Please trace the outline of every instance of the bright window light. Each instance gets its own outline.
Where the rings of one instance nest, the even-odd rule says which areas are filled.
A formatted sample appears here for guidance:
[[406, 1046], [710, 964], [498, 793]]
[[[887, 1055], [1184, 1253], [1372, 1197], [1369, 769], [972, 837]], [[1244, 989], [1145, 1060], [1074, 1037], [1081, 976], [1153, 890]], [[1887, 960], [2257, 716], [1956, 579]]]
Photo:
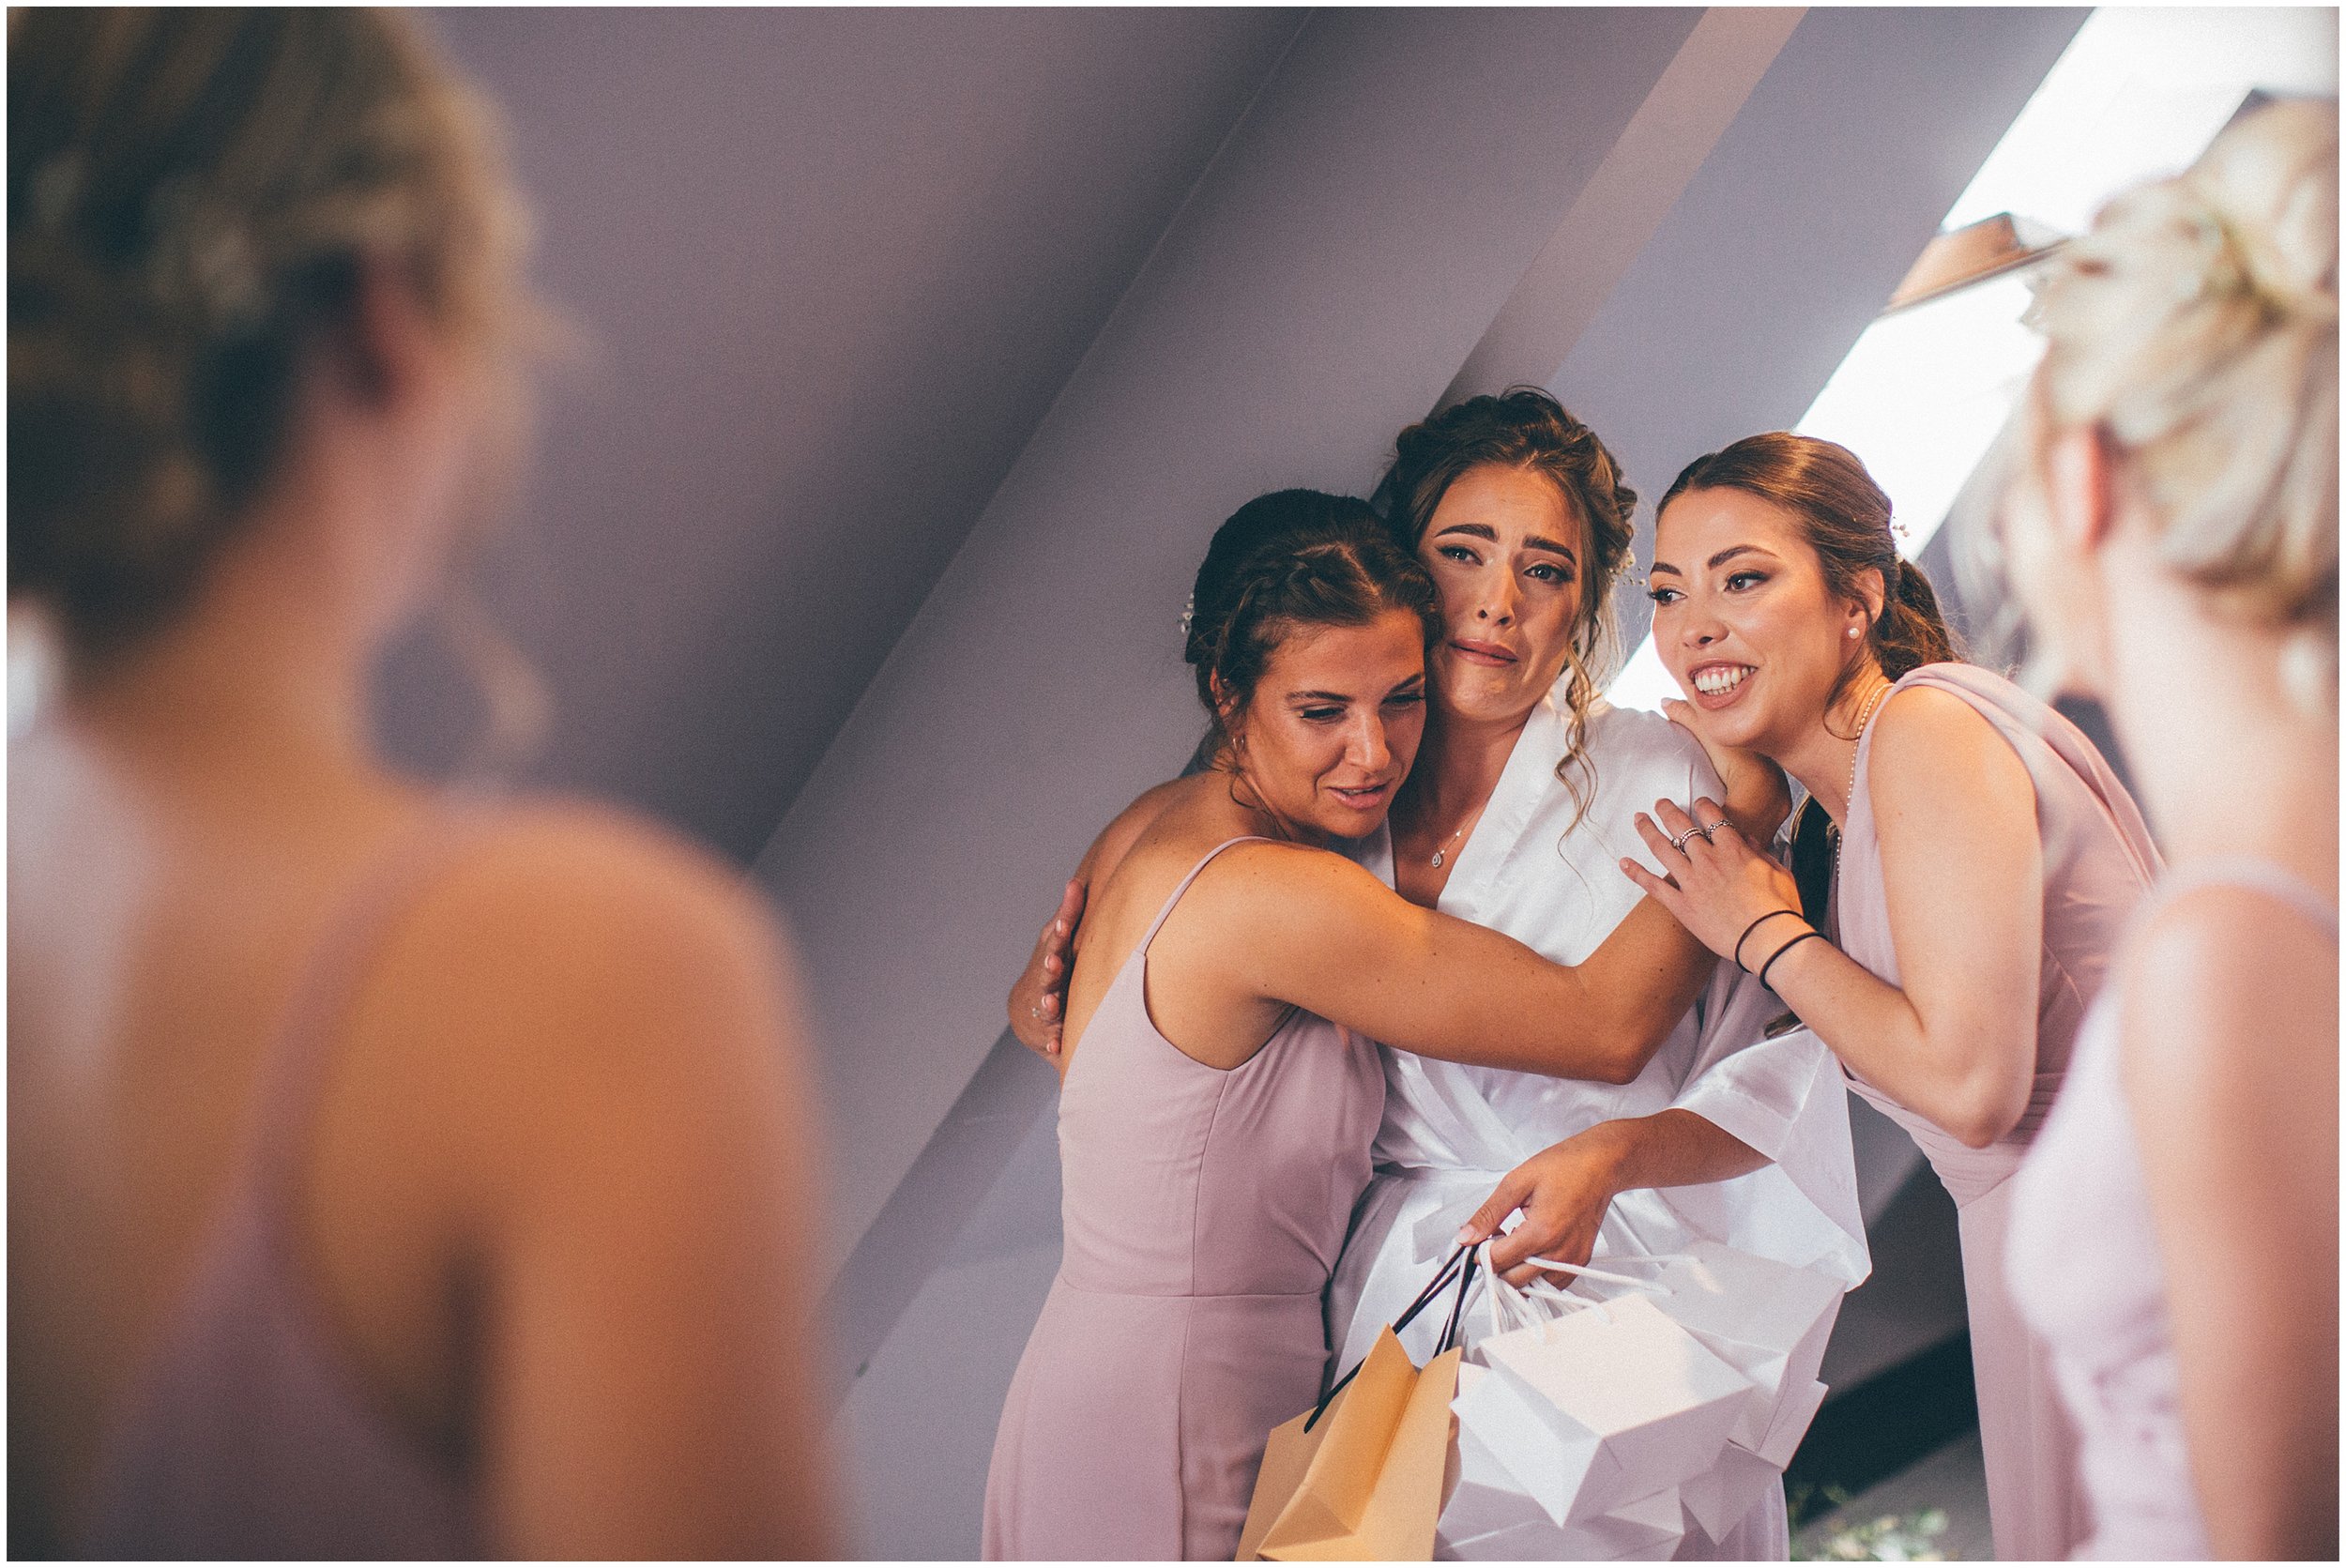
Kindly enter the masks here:
[[[2338, 83], [2338, 11], [2330, 8], [2102, 8], [2094, 11], [1945, 218], [1942, 232], [2007, 212], [2069, 236], [2085, 230], [2104, 201], [2132, 184], [2178, 172], [2199, 155], [2250, 93], [2336, 97]], [[2042, 349], [2019, 320], [2030, 299], [2024, 270], [1990, 279], [1879, 318], [1867, 327], [1795, 429], [1846, 446], [1859, 456], [1891, 497], [1906, 557], [1919, 556], [2010, 414]], [[1653, 708], [1679, 693], [1647, 637], [1607, 692], [1615, 706]]]

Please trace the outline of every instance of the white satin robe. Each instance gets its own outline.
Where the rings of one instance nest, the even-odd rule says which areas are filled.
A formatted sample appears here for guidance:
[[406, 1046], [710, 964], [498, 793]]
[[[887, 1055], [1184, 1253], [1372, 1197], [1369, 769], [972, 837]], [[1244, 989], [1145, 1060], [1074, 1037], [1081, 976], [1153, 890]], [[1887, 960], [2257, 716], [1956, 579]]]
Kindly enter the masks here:
[[[1360, 1201], [1328, 1295], [1329, 1327], [1339, 1371], [1363, 1357], [1381, 1327], [1403, 1310], [1454, 1245], [1455, 1233], [1507, 1172], [1529, 1156], [1600, 1122], [1681, 1107], [1699, 1114], [1775, 1162], [1724, 1183], [1622, 1194], [1603, 1220], [1596, 1255], [1674, 1253], [1701, 1237], [1793, 1264], [1817, 1266], [1854, 1286], [1870, 1272], [1840, 1068], [1826, 1047], [1805, 1028], [1765, 1041], [1764, 1026], [1785, 1010], [1753, 980], [1722, 960], [1711, 983], [1637, 1080], [1625, 1086], [1558, 1079], [1383, 1051], [1387, 1090], [1371, 1183]], [[1653, 867], [1632, 817], [1659, 799], [1724, 795], [1698, 743], [1659, 714], [1601, 706], [1591, 715], [1587, 740], [1596, 794], [1577, 829], [1575, 798], [1554, 770], [1566, 750], [1567, 715], [1551, 698], [1531, 716], [1479, 824], [1460, 850], [1439, 909], [1506, 933], [1559, 963], [1583, 962], [1643, 896], [1617, 865], [1626, 856]], [[1718, 1542], [1691, 1526], [1679, 1556], [1782, 1560], [1790, 1549], [1780, 1485]], [[1393, 882], [1390, 833], [1382, 829], [1356, 849], [1363, 864]], [[1401, 1336], [1416, 1361], [1430, 1354], [1442, 1313], [1427, 1312]]]

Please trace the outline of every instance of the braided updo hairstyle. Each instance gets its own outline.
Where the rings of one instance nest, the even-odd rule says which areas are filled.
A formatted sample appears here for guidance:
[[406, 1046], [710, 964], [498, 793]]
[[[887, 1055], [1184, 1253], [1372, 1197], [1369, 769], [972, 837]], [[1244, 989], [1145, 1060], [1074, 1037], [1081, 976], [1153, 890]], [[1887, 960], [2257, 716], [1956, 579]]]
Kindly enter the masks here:
[[1398, 543], [1382, 518], [1364, 501], [1305, 489], [1289, 489], [1257, 497], [1242, 507], [1217, 529], [1196, 575], [1187, 623], [1185, 660], [1195, 668], [1198, 695], [1214, 723], [1201, 754], [1219, 752], [1230, 739], [1225, 717], [1245, 711], [1271, 654], [1297, 627], [1362, 627], [1396, 609], [1417, 617], [1424, 641], [1430, 644], [1440, 629], [1434, 585], [1423, 563]]
[[1556, 763], [1556, 775], [1572, 792], [1581, 813], [1593, 798], [1595, 778], [1584, 748], [1587, 720], [1606, 683], [1617, 670], [1621, 651], [1613, 588], [1630, 556], [1637, 495], [1624, 481], [1618, 464], [1598, 436], [1543, 388], [1516, 385], [1499, 394], [1471, 397], [1405, 429], [1396, 440], [1394, 460], [1387, 478], [1397, 526], [1415, 550], [1449, 486], [1473, 468], [1495, 466], [1538, 473], [1555, 485], [1585, 531], [1578, 609], [1567, 648], [1563, 693], [1568, 719], [1566, 755]]
[[347, 317], [365, 265], [395, 266], [438, 327], [494, 374], [515, 369], [519, 333], [532, 318], [520, 278], [526, 226], [490, 117], [403, 13], [350, 9], [38, 9], [12, 12], [8, 20], [9, 590], [44, 607], [70, 661], [90, 662], [134, 644], [184, 609], [283, 457], [298, 383], [312, 345]]
[[2219, 615], [2289, 635], [2293, 686], [2308, 707], [2336, 711], [2338, 647], [2338, 126], [2336, 105], [2287, 101], [2254, 112], [2227, 129], [2186, 173], [2123, 193], [2054, 261], [2029, 318], [2049, 341], [2034, 386], [2040, 438], [2062, 430], [2099, 429], [2113, 445], [2121, 471], [2140, 494], [2165, 565], [2202, 591]]

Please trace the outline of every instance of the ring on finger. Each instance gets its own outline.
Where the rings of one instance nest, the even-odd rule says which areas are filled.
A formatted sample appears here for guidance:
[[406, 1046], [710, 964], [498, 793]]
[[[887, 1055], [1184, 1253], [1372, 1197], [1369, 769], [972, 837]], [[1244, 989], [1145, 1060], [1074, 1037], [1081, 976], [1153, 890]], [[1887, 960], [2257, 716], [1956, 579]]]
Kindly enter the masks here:
[[1709, 842], [1707, 830], [1697, 825], [1680, 834], [1672, 836], [1668, 840], [1673, 849], [1683, 853], [1686, 842], [1697, 835], [1702, 836]]

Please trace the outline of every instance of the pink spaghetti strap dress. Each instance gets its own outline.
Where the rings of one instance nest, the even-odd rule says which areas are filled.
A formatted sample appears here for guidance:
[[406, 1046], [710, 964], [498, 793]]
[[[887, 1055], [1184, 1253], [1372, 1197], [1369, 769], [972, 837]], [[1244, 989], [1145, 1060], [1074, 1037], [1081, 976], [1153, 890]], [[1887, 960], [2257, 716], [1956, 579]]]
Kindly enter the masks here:
[[102, 1454], [82, 1554], [94, 1559], [451, 1559], [482, 1555], [472, 1486], [399, 1431], [363, 1386], [305, 1275], [294, 1216], [300, 1159], [343, 1012], [388, 926], [482, 824], [481, 814], [444, 813], [403, 841], [365, 881], [309, 965], [263, 1073], [256, 1134], [200, 1256], [190, 1292], [176, 1306]]
[[[2159, 860], [2139, 809], [2088, 738], [2053, 709], [1991, 672], [1960, 663], [1937, 663], [1912, 671], [1897, 684], [1948, 692], [1979, 711], [2018, 754], [2034, 785], [2044, 867], [2043, 956], [2039, 978], [2034, 1081], [2028, 1108], [2009, 1134], [1976, 1150], [1852, 1073], [1850, 1087], [1910, 1132], [1958, 1204], [1973, 1371], [1995, 1551], [2003, 1560], [2058, 1559], [2081, 1533], [2083, 1501], [2077, 1482], [2076, 1439], [2057, 1396], [2048, 1359], [2017, 1313], [2003, 1272], [2015, 1173], [2061, 1089], [2081, 1018], [2102, 983], [2129, 918], [2158, 871]], [[1843, 837], [1835, 899], [1838, 943], [1849, 955], [1893, 986], [1901, 983], [1868, 785], [1871, 725], [1859, 740], [1855, 788]]]
[[[2114, 986], [2096, 1000], [2081, 1031], [2068, 1085], [2017, 1179], [2009, 1247], [2010, 1280], [2020, 1311], [2046, 1347], [2062, 1398], [2079, 1436], [2080, 1469], [2090, 1528], [2050, 1555], [2111, 1560], [2205, 1560], [2211, 1555], [2181, 1422], [2178, 1369], [2167, 1310], [2164, 1271], [2144, 1184], [2138, 1142], [2121, 1081], [2117, 997]], [[2338, 911], [2311, 887], [2262, 861], [2227, 859], [2190, 867], [2161, 880], [2152, 902], [2163, 902], [2188, 887], [2216, 883], [2251, 888], [2293, 909], [2337, 940]]]
[[1176, 1048], [1154, 1028], [1144, 1000], [1149, 946], [1181, 896], [1224, 844], [1183, 877], [1112, 983], [1073, 1053], [1059, 1104], [1064, 1245], [1062, 1264], [1013, 1377], [996, 1439], [983, 1510], [983, 1555], [990, 1560], [1229, 1560], [1234, 1553], [1269, 1431], [1316, 1401], [1328, 1354], [1321, 1302], [1355, 1202], [1366, 1184], [1385, 1083], [1374, 1043], [1322, 1018], [1296, 1011], [1246, 1063], [1224, 1072]]

